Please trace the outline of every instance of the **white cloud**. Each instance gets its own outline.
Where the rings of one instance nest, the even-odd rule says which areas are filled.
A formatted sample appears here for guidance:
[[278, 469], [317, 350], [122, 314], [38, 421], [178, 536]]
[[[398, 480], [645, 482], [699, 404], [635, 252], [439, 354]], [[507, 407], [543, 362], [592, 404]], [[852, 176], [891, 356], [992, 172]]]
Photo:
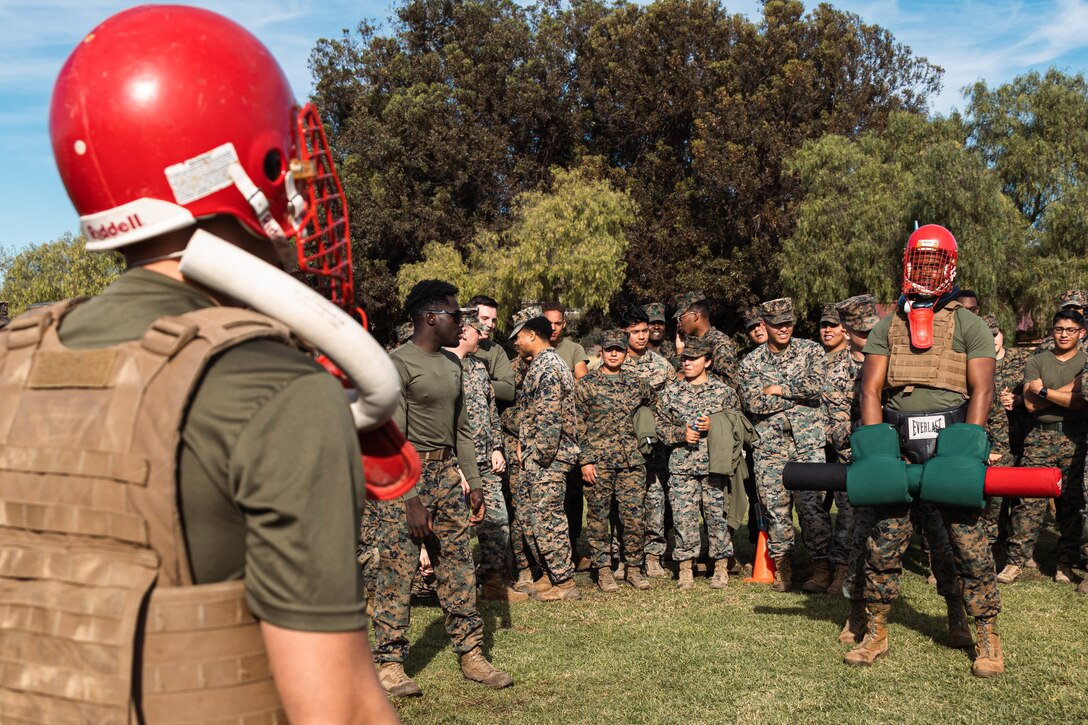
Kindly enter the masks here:
[[1059, 0], [1053, 14], [1048, 14], [1043, 23], [1026, 38], [1014, 47], [1019, 63], [1026, 65], [1049, 63], [1074, 50], [1086, 47], [1088, 35], [1088, 2], [1081, 0]]

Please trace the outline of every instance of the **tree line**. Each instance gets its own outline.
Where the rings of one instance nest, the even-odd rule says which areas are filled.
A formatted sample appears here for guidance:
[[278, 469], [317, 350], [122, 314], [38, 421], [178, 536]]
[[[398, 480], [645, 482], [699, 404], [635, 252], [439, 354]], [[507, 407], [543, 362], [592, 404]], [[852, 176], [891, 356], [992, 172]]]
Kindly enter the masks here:
[[948, 117], [928, 116], [928, 100], [940, 90], [942, 70], [895, 40], [889, 31], [825, 3], [806, 11], [797, 0], [767, 0], [755, 19], [733, 13], [717, 0], [658, 0], [650, 5], [593, 0], [547, 1], [526, 8], [508, 0], [401, 0], [382, 29], [365, 20], [338, 38], [318, 40], [311, 55], [315, 92], [349, 200], [358, 292], [384, 339], [397, 321], [402, 291], [423, 276], [445, 276], [470, 293], [493, 292], [505, 304], [553, 298], [598, 314], [699, 287], [714, 301], [720, 326], [735, 331], [741, 310], [760, 300], [790, 293], [804, 307], [869, 290], [887, 302], [895, 297], [902, 247], [915, 221], [946, 224], [962, 243], [961, 279], [1009, 324], [1020, 313], [1047, 318], [1059, 291], [1088, 281], [1084, 175], [1088, 153], [1088, 91], [1082, 74], [1031, 73], [994, 89], [981, 82], [966, 90], [964, 110]]

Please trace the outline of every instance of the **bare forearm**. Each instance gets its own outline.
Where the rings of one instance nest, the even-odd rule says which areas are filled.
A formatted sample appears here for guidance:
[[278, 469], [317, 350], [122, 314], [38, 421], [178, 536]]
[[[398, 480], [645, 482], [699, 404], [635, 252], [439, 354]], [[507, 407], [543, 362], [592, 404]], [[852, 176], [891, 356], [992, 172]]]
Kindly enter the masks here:
[[383, 725], [399, 723], [399, 719], [378, 681], [370, 653], [366, 630], [346, 632], [306, 632], [281, 628], [266, 622], [261, 622], [261, 631], [268, 653], [276, 686], [289, 721], [295, 725], [337, 724], [350, 725], [368, 723]]

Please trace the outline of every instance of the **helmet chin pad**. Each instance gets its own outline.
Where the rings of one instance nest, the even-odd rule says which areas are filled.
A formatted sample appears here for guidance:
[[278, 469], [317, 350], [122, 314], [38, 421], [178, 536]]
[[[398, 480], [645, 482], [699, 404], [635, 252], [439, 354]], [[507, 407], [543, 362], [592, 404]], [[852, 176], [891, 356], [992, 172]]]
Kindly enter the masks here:
[[934, 311], [932, 306], [911, 306], [907, 314], [912, 347], [924, 350], [933, 346], [933, 325]]

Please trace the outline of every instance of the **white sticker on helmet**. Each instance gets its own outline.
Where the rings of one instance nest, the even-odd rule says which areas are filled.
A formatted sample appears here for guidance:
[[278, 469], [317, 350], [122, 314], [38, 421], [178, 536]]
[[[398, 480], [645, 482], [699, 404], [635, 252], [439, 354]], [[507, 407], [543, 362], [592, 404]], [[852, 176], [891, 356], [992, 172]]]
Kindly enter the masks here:
[[178, 203], [184, 205], [205, 197], [233, 185], [230, 170], [231, 165], [240, 161], [233, 144], [228, 142], [203, 154], [166, 168], [165, 175]]

